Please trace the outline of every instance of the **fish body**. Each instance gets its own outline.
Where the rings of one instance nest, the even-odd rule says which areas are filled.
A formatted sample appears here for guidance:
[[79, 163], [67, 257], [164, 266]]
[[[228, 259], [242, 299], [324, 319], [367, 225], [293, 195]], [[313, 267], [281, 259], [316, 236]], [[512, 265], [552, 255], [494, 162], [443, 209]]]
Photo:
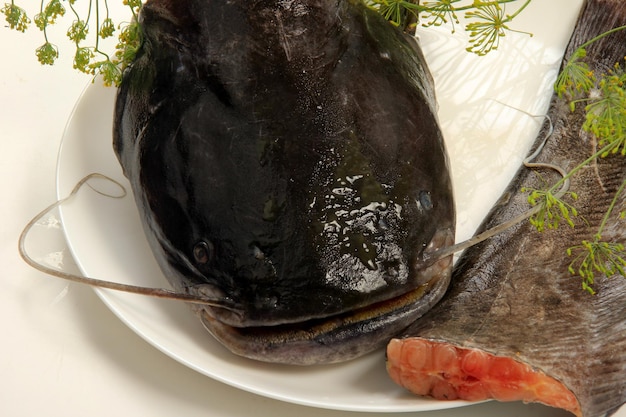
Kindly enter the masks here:
[[234, 353], [263, 361], [304, 364], [344, 361], [376, 349], [426, 311], [444, 294], [452, 270], [449, 257], [429, 268], [416, 267], [424, 253], [452, 243], [455, 219], [447, 157], [437, 120], [433, 82], [417, 43], [356, 0], [282, 0], [278, 1], [152, 0], [144, 5], [139, 19], [144, 41], [133, 64], [123, 77], [116, 102], [114, 149], [133, 191], [148, 240], [164, 274], [176, 290], [213, 299], [213, 304], [192, 306], [208, 330]]
[[[557, 229], [540, 233], [528, 222], [521, 223], [482, 243], [468, 249], [455, 267], [449, 291], [439, 304], [389, 344], [387, 350], [387, 368], [394, 381], [418, 394], [444, 399], [487, 399], [537, 401], [568, 410], [578, 416], [597, 417], [616, 409], [626, 401], [626, 278], [598, 276], [594, 285], [596, 296], [582, 290], [580, 278], [569, 273], [568, 267], [573, 258], [566, 256], [566, 249], [594, 236], [617, 190], [626, 178], [626, 162], [620, 154], [598, 159], [571, 178], [570, 190], [578, 194], [576, 204], [581, 220], [571, 229], [564, 223]], [[554, 128], [538, 158], [538, 162], [554, 164], [568, 172], [599, 149], [595, 139], [581, 128], [584, 121], [583, 105], [572, 112], [566, 100], [554, 97], [548, 113]], [[626, 24], [626, 3], [620, 0], [588, 0], [584, 5], [565, 55], [569, 57], [579, 45], [608, 30]], [[519, 172], [480, 228], [488, 229], [528, 210], [527, 194], [521, 192], [521, 188], [542, 189], [547, 186], [536, 173], [523, 167]], [[620, 31], [588, 46], [585, 61], [598, 76], [624, 60], [626, 49], [626, 32]], [[626, 229], [618, 214], [625, 208], [626, 196], [622, 192], [603, 232], [603, 240], [626, 243]], [[549, 185], [560, 178], [543, 170], [541, 175]]]

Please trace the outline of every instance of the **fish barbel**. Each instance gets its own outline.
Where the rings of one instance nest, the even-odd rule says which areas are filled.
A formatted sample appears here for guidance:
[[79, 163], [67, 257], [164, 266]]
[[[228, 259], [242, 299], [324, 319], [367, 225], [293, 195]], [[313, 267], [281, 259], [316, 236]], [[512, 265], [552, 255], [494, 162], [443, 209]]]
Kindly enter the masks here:
[[428, 268], [418, 268], [424, 253], [453, 243], [455, 217], [447, 155], [437, 120], [433, 83], [416, 40], [395, 28], [359, 0], [150, 0], [143, 6], [140, 17], [143, 42], [135, 60], [123, 77], [115, 106], [114, 149], [131, 185], [148, 241], [165, 276], [177, 291], [208, 297], [209, 303], [192, 305], [207, 329], [232, 352], [254, 359], [291, 364], [327, 363], [347, 360], [379, 348], [438, 301], [448, 286], [451, 270], [450, 257]]
[[[418, 394], [443, 399], [479, 400], [493, 398], [504, 401], [540, 402], [568, 410], [577, 416], [599, 417], [616, 409], [626, 402], [626, 278], [598, 276], [593, 287], [598, 294], [592, 295], [582, 289], [580, 278], [569, 273], [568, 267], [572, 259], [566, 255], [567, 249], [596, 234], [607, 208], [626, 178], [626, 160], [618, 154], [595, 160], [571, 178], [570, 190], [578, 194], [576, 204], [581, 220], [571, 229], [565, 223], [557, 229], [540, 233], [528, 222], [523, 222], [482, 243], [468, 249], [455, 267], [449, 291], [439, 304], [389, 344], [387, 350], [387, 368], [392, 380]], [[567, 102], [554, 96], [548, 114], [554, 129], [536, 161], [558, 165], [568, 172], [599, 150], [596, 138], [582, 129], [584, 104], [572, 112]], [[565, 55], [569, 57], [582, 44], [600, 34], [626, 23], [626, 2], [619, 0], [588, 0], [583, 6]], [[543, 189], [546, 185], [535, 172], [523, 167], [518, 173], [480, 228], [486, 230], [528, 210], [527, 195], [521, 189]], [[623, 63], [626, 52], [626, 32], [621, 30], [587, 46], [584, 61], [597, 76], [614, 68], [615, 63]], [[625, 208], [626, 196], [622, 192], [602, 234], [603, 240], [626, 244], [626, 229], [619, 213]], [[540, 174], [549, 185], [560, 179], [550, 171]]]

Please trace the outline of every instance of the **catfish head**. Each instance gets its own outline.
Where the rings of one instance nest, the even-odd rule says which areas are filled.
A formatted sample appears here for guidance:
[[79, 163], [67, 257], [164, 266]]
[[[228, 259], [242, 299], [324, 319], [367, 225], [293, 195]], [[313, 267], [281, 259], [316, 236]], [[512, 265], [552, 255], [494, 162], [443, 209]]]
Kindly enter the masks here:
[[234, 353], [265, 361], [300, 364], [336, 362], [356, 357], [379, 347], [431, 307], [443, 294], [450, 279], [451, 257], [426, 267], [417, 265], [428, 252], [453, 243], [455, 217], [447, 157], [437, 120], [433, 83], [417, 43], [356, 0], [150, 0], [139, 14], [143, 41], [135, 61], [125, 73], [117, 98], [113, 146], [134, 193], [147, 238], [166, 277], [177, 290], [221, 301], [221, 306], [197, 305], [193, 307], [208, 330]]

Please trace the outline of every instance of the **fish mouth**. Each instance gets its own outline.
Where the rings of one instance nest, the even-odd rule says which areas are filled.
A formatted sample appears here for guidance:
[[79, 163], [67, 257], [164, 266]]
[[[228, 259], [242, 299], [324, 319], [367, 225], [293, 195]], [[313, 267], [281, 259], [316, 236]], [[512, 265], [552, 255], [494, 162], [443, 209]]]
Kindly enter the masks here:
[[[208, 332], [233, 353], [248, 358], [265, 362], [299, 365], [329, 364], [346, 361], [363, 355], [385, 346], [392, 337], [398, 334], [435, 305], [441, 298], [449, 286], [452, 267], [452, 255], [435, 262], [424, 270], [427, 281], [421, 284], [415, 289], [393, 298], [351, 311], [330, 316], [292, 323], [266, 326], [235, 327], [217, 319], [211, 307], [195, 306], [195, 312]], [[450, 237], [445, 237], [444, 242], [449, 243]]]

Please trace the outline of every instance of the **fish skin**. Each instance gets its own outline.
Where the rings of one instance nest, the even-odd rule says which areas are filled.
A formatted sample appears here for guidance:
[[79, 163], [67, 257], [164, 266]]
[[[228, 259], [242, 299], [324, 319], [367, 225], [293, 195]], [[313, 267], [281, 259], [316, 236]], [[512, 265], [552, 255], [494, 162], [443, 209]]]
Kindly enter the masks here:
[[444, 294], [452, 270], [450, 257], [429, 268], [417, 269], [423, 253], [450, 244], [454, 236], [455, 214], [446, 152], [437, 120], [433, 82], [417, 43], [356, 0], [308, 0], [252, 1], [149, 0], [141, 11], [142, 47], [124, 77], [117, 96], [113, 145], [124, 172], [130, 182], [149, 243], [165, 276], [176, 290], [223, 300], [232, 308], [192, 306], [210, 332], [236, 354], [267, 361], [303, 364], [344, 361], [380, 347], [429, 308]]
[[[617, 409], [626, 402], [626, 278], [598, 276], [594, 285], [597, 294], [593, 296], [582, 290], [580, 277], [569, 274], [568, 266], [572, 259], [566, 255], [566, 249], [594, 235], [616, 191], [626, 176], [626, 162], [622, 155], [614, 155], [598, 161], [572, 178], [570, 189], [579, 195], [575, 204], [583, 221], [577, 221], [573, 230], [563, 223], [558, 229], [538, 233], [527, 221], [465, 251], [454, 269], [451, 286], [441, 302], [390, 343], [387, 360], [390, 373], [398, 371], [400, 365], [398, 355], [400, 344], [412, 341], [430, 341], [460, 348], [476, 349], [495, 356], [512, 358], [556, 379], [572, 392], [578, 401], [579, 409], [569, 410], [584, 417], [598, 417]], [[538, 158], [539, 162], [555, 164], [568, 171], [590, 156], [597, 146], [593, 138], [582, 130], [584, 104], [572, 113], [566, 101], [553, 97], [548, 114], [554, 124], [554, 131]], [[621, 0], [588, 0], [583, 7], [565, 54], [567, 58], [581, 44], [599, 34], [626, 23], [626, 3]], [[485, 230], [528, 210], [527, 194], [519, 192], [522, 187], [545, 188], [535, 173], [523, 167], [518, 173], [479, 229]], [[587, 47], [586, 61], [598, 77], [618, 62], [623, 64], [626, 51], [626, 33], [621, 31]], [[625, 208], [626, 196], [621, 194], [603, 235], [604, 240], [626, 243], [626, 229], [618, 214]], [[541, 171], [548, 184], [556, 182], [559, 178], [546, 171]], [[541, 132], [537, 144], [544, 138]]]

